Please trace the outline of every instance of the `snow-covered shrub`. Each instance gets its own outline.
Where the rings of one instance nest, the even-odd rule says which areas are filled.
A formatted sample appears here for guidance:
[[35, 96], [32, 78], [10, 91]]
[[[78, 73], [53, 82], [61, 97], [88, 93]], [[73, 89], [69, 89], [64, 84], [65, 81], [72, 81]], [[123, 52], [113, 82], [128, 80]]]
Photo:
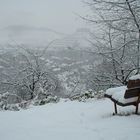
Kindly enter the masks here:
[[15, 94], [9, 93], [10, 92], [6, 92], [2, 94], [0, 94], [0, 102], [3, 101], [3, 102], [7, 102], [9, 104], [13, 104], [20, 103], [22, 100], [20, 97]]
[[20, 103], [18, 105], [20, 109], [28, 109], [29, 106], [33, 104], [31, 100], [27, 101], [23, 101]]
[[48, 103], [57, 103], [59, 100], [60, 99], [56, 96], [50, 94], [48, 95], [44, 98], [34, 100], [33, 105], [37, 105], [35, 106], [40, 105], [44, 105]]
[[0, 110], [5, 110], [18, 111], [20, 110], [19, 104], [8, 104], [7, 102], [3, 101], [1, 101], [0, 104]]
[[0, 109], [3, 110], [9, 110], [18, 111], [20, 109], [19, 104], [20, 103], [22, 102], [22, 99], [16, 95], [14, 94], [12, 94], [8, 92], [1, 94], [0, 97]]
[[77, 94], [70, 97], [71, 100], [86, 101], [85, 100], [90, 98], [94, 98], [94, 96], [92, 92], [93, 91], [88, 91], [83, 94]]
[[99, 99], [104, 98], [105, 91], [102, 90], [94, 92], [94, 98]]
[[55, 103], [59, 101], [59, 98], [52, 93], [48, 91], [40, 86], [37, 91], [36, 94], [36, 96], [32, 102], [33, 102], [33, 105], [43, 105], [47, 103]]
[[59, 100], [57, 96], [48, 96], [48, 97], [40, 101], [39, 105], [43, 105], [49, 103], [57, 103]]
[[36, 94], [36, 97], [32, 100], [24, 100], [15, 94], [10, 93], [8, 92], [1, 94], [0, 95], [0, 110], [8, 110], [17, 111], [21, 109], [26, 109], [31, 105], [43, 105], [47, 103], [55, 103], [59, 101], [59, 98], [56, 96], [50, 93], [49, 94], [46, 90], [42, 90], [44, 89], [40, 87], [38, 91], [39, 92], [34, 93]]
[[77, 94], [70, 97], [71, 100], [86, 101], [87, 99], [94, 98], [99, 99], [104, 98], [104, 91], [92, 92], [94, 91], [90, 90], [88, 91], [87, 91], [83, 94]]

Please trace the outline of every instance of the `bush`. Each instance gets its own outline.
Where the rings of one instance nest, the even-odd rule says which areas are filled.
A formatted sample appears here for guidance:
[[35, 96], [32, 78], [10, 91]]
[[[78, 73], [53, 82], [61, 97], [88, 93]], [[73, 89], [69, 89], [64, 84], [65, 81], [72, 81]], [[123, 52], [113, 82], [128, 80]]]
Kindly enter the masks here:
[[94, 98], [99, 99], [104, 98], [104, 91], [92, 92], [94, 91], [91, 90], [87, 91], [83, 94], [77, 94], [70, 97], [70, 100], [73, 100], [71, 101], [75, 100], [82, 101], [86, 101], [88, 99]]

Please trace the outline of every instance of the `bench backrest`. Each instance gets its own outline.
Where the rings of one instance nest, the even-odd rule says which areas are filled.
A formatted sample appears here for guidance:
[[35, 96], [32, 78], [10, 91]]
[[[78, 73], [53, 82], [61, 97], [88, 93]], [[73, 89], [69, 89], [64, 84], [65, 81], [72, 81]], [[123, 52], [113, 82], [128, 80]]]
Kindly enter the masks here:
[[140, 79], [135, 79], [137, 80], [129, 80], [127, 86], [128, 89], [126, 91], [124, 97], [124, 98], [128, 99], [127, 98], [137, 97], [140, 96]]
[[136, 87], [134, 88], [130, 88], [126, 90], [124, 97], [125, 98], [127, 99], [128, 98], [136, 97], [140, 96], [140, 87]]
[[129, 80], [127, 84], [127, 88], [129, 89], [130, 88], [140, 87], [140, 79], [135, 79], [137, 80]]

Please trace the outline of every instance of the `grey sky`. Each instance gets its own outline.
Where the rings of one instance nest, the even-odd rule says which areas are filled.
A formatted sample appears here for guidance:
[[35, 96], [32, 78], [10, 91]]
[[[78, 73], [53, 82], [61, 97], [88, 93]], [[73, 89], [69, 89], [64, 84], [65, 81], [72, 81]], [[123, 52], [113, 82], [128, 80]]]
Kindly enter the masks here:
[[10, 25], [25, 25], [39, 27], [45, 27], [53, 29], [59, 32], [70, 33], [75, 32], [73, 31], [77, 28], [84, 27], [85, 25], [84, 21], [83, 21], [77, 17], [74, 13], [79, 13], [77, 14], [85, 15], [87, 11], [86, 7], [84, 7], [84, 4], [80, 1], [82, 0], [0, 0], [0, 27], [3, 28]]

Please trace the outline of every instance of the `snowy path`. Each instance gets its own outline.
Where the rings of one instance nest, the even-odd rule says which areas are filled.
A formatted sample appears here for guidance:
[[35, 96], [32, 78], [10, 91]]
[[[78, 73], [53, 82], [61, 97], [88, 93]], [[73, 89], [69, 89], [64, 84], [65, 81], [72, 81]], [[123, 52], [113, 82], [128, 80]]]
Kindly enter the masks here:
[[[112, 116], [111, 114], [113, 110], [113, 105], [111, 101], [106, 99], [107, 100], [101, 100], [97, 101], [97, 100], [90, 102], [85, 103], [75, 102], [77, 101], [72, 102], [68, 101], [69, 102], [61, 102], [57, 104], [49, 104], [44, 106], [34, 107], [27, 110], [23, 110], [18, 112], [9, 112], [11, 111], [0, 112], [0, 140], [140, 140], [140, 115], [120, 116]], [[132, 107], [124, 108], [120, 107], [121, 111], [127, 110], [131, 111], [135, 108]]]

